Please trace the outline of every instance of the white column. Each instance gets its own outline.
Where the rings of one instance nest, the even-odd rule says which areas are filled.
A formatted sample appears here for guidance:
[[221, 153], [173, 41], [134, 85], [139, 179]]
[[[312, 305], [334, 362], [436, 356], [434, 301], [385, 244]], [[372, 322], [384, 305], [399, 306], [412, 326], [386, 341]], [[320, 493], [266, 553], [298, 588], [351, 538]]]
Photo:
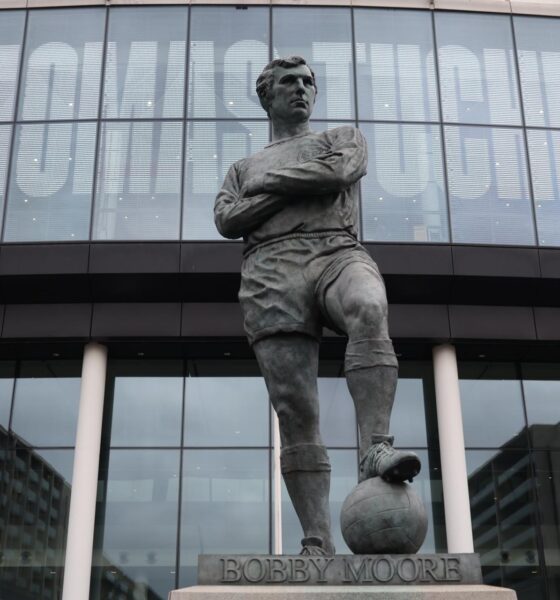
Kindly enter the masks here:
[[93, 342], [86, 345], [83, 358], [80, 398], [72, 482], [62, 600], [88, 600], [89, 596], [98, 476], [107, 358], [107, 348], [101, 345]]
[[453, 345], [444, 344], [434, 347], [433, 352], [434, 375], [442, 474], [448, 553], [470, 553], [474, 552], [468, 485], [458, 373], [456, 353]]
[[282, 536], [282, 506], [281, 502], [282, 488], [282, 479], [280, 457], [281, 446], [280, 437], [279, 420], [277, 414], [273, 411], [273, 498], [274, 500], [273, 505], [274, 515], [273, 513], [274, 539], [274, 554], [281, 555], [283, 551]]

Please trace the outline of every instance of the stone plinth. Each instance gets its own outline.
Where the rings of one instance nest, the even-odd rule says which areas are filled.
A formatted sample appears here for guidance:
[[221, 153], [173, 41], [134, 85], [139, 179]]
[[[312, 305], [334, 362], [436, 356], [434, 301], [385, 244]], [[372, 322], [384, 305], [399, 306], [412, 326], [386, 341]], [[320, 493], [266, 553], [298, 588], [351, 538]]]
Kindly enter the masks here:
[[174, 591], [170, 593], [169, 600], [324, 600], [516, 600], [515, 591], [482, 585], [392, 586], [292, 586], [205, 586], [192, 587]]

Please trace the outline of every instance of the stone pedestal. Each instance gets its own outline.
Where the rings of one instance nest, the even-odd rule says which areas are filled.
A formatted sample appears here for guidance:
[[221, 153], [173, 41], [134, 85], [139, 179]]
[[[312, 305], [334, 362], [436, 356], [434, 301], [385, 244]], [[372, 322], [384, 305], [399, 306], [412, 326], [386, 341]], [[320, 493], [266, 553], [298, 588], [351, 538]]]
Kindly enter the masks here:
[[203, 585], [170, 592], [169, 600], [326, 600], [516, 600], [515, 591], [482, 585], [392, 586], [293, 586], [219, 586]]

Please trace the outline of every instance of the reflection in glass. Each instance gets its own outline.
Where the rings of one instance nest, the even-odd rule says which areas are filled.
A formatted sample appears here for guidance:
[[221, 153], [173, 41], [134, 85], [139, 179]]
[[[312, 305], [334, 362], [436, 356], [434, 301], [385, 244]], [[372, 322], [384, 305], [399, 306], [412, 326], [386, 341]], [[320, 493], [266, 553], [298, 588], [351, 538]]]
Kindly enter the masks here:
[[135, 7], [117, 7], [110, 10], [102, 112], [103, 118], [177, 118], [183, 116], [183, 107], [187, 14], [186, 8], [178, 7]]
[[538, 244], [542, 246], [560, 246], [560, 132], [556, 131], [536, 130], [528, 130], [527, 135], [533, 187], [538, 234]]
[[23, 362], [15, 386], [11, 430], [20, 438], [22, 442], [31, 446], [74, 446], [75, 439], [80, 389], [80, 362], [48, 361], [46, 362]]
[[269, 454], [267, 450], [230, 450], [184, 450], [183, 469], [180, 556], [181, 568], [179, 582], [181, 587], [195, 584], [198, 554], [227, 554], [231, 553], [248, 554], [270, 554]]
[[386, 241], [442, 242], [449, 241], [447, 211], [444, 191], [440, 128], [436, 126], [414, 125], [372, 124], [363, 123], [359, 126], [367, 139], [370, 158], [368, 173], [362, 180], [362, 214], [365, 240]]
[[[31, 600], [59, 600], [62, 592], [63, 571], [71, 488], [66, 476], [67, 466], [72, 464], [74, 450], [43, 451], [38, 453], [20, 445], [16, 450], [0, 450], [0, 552], [3, 558], [0, 573], [0, 589], [7, 593], [6, 598], [25, 598]], [[53, 457], [55, 451], [58, 457]]]
[[419, 11], [354, 9], [355, 24], [358, 102], [359, 119], [412, 121], [439, 121], [434, 59], [431, 15], [426, 11]]
[[406, 378], [401, 375], [398, 380], [394, 404], [392, 409], [390, 431], [395, 437], [395, 444], [399, 447], [428, 447], [428, 441], [426, 421], [424, 391], [425, 385], [422, 378]]
[[106, 490], [105, 496], [98, 504], [97, 512], [98, 528], [94, 550], [94, 563], [92, 600], [103, 600], [111, 596], [108, 590], [113, 593], [125, 591], [127, 598], [149, 598], [153, 600], [164, 600], [175, 584], [179, 473], [179, 450], [119, 450], [111, 449], [108, 470], [100, 472], [100, 491]]
[[538, 489], [538, 499], [540, 515], [540, 527], [542, 537], [548, 587], [551, 599], [556, 600], [560, 595], [560, 563], [558, 556], [560, 545], [560, 505], [558, 501], [558, 493], [560, 481], [560, 452], [548, 450], [533, 453], [534, 466]]
[[280, 7], [273, 9], [273, 41], [275, 57], [298, 55], [304, 57], [310, 64], [315, 74], [318, 91], [313, 117], [319, 119], [354, 119], [354, 94], [351, 25], [351, 14], [347, 8], [297, 8]]
[[12, 125], [0, 125], [0, 209], [3, 209], [7, 176], [7, 172], [10, 148], [12, 129]]
[[2, 66], [0, 73], [0, 121], [5, 121], [12, 120], [14, 111], [15, 98], [21, 51], [21, 46], [23, 34], [25, 15], [25, 11], [3, 11], [0, 23], [0, 63]]
[[522, 389], [512, 364], [482, 363], [463, 363], [459, 365], [460, 390], [465, 444], [466, 447], [475, 447], [498, 448], [503, 446], [512, 447], [525, 447], [527, 443], [525, 432], [526, 425], [523, 408]]
[[9, 427], [14, 381], [14, 363], [8, 362], [0, 362], [0, 433], [3, 430], [7, 431]]
[[50, 241], [61, 240], [68, 241], [89, 239], [90, 210], [96, 128], [96, 123], [63, 123], [59, 124], [30, 124], [17, 126], [9, 189], [4, 240], [9, 241]]
[[25, 120], [48, 120], [97, 118], [105, 17], [105, 10], [93, 8], [53, 9], [41, 11], [30, 11], [28, 25], [19, 104], [19, 115]]
[[461, 243], [519, 245], [534, 245], [535, 237], [527, 174], [525, 150], [522, 131], [517, 129], [448, 126], [444, 128], [452, 226], [452, 238], [454, 242]]
[[560, 23], [558, 19], [552, 18], [522, 17], [516, 15], [513, 19], [514, 24], [526, 125], [531, 126], [560, 127]]
[[240, 377], [187, 377], [185, 387], [186, 408], [185, 413], [185, 433], [184, 446], [269, 446], [269, 406], [267, 390], [262, 378]]
[[522, 366], [523, 388], [530, 436], [533, 447], [547, 448], [552, 447], [560, 448], [560, 378], [557, 364], [527, 364]]
[[[537, 598], [545, 598], [543, 576], [539, 564], [539, 558], [537, 546], [536, 517], [537, 508], [534, 493], [534, 483], [529, 454], [525, 452], [515, 452], [502, 450], [490, 451], [468, 450], [467, 463], [473, 532], [475, 551], [480, 554], [485, 584], [512, 588], [516, 590], [520, 600], [533, 600]], [[485, 417], [484, 423], [493, 417]]]
[[269, 60], [269, 8], [244, 6], [242, 11], [239, 7], [227, 6], [211, 7], [193, 6], [191, 10], [191, 28], [189, 60], [189, 79], [188, 116], [196, 118], [264, 118], [265, 115], [257, 97], [255, 86], [256, 79]]
[[444, 121], [464, 123], [518, 125], [521, 124], [517, 77], [516, 72], [510, 18], [506, 16], [498, 15], [438, 12], [435, 17], [439, 64], [442, 108]]
[[183, 238], [191, 240], [222, 239], [214, 224], [213, 208], [216, 195], [230, 166], [236, 161], [249, 156], [262, 149], [267, 144], [269, 137], [269, 129], [268, 122], [258, 122], [223, 121], [219, 122], [189, 122], [187, 132], [187, 147], [186, 154]]
[[181, 123], [167, 122], [109, 122], [102, 125], [98, 158], [93, 238], [98, 240], [115, 239], [127, 240], [154, 239], [179, 239], [181, 179], [181, 163], [183, 127]]
[[183, 379], [180, 375], [172, 377], [150, 375], [149, 364], [142, 363], [145, 370], [140, 376], [118, 376], [114, 377], [111, 432], [110, 445], [115, 446], [180, 446], [183, 386]]

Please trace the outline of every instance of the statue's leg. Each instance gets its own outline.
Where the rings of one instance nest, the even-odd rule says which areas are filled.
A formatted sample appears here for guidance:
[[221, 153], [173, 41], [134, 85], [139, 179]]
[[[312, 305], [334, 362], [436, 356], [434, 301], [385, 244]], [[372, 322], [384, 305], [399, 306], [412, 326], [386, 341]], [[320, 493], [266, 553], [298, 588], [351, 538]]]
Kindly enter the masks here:
[[349, 390], [355, 405], [360, 433], [360, 480], [379, 475], [390, 480], [404, 480], [413, 478], [420, 470], [420, 461], [414, 453], [394, 450], [392, 446], [393, 438], [389, 434], [390, 419], [395, 395], [398, 373], [398, 364], [388, 332], [387, 303], [385, 288], [380, 276], [373, 266], [362, 262], [348, 263], [325, 293], [324, 305], [329, 317], [337, 327], [348, 335], [345, 363], [345, 372]]
[[303, 552], [310, 554], [334, 554], [330, 525], [329, 499], [330, 479], [330, 463], [319, 432], [319, 411], [317, 385], [318, 357], [318, 342], [311, 337], [300, 334], [276, 334], [257, 341], [253, 347], [268, 389], [270, 399], [279, 419], [282, 446], [281, 467], [284, 480], [304, 533]]

